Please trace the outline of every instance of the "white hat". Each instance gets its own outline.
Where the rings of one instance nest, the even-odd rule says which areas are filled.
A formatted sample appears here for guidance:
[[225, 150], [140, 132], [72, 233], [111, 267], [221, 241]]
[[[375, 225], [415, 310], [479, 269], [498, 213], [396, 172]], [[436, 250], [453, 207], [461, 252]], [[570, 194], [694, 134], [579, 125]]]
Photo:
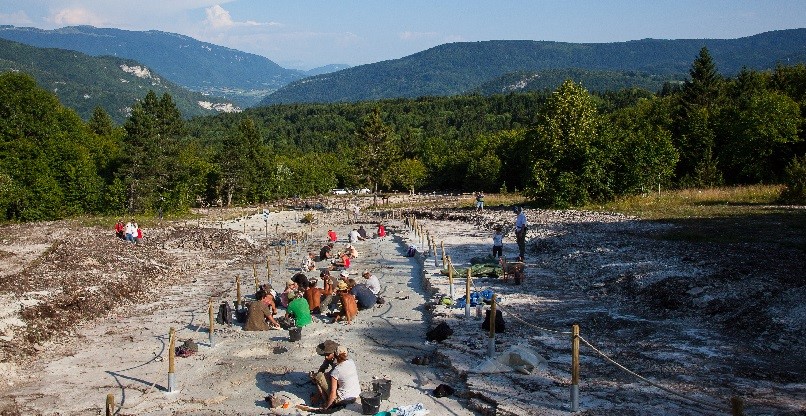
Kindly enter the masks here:
[[347, 353], [347, 348], [341, 345], [339, 345], [336, 350], [336, 355], [348, 354]]
[[349, 277], [349, 273], [345, 270], [343, 270], [340, 272], [340, 276], [345, 277], [345, 278]]

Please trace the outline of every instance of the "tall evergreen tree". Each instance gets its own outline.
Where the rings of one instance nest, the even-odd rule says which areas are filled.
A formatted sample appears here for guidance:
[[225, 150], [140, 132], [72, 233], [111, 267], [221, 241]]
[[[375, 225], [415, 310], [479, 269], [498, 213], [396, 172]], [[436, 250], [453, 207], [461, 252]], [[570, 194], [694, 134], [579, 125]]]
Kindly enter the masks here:
[[358, 175], [362, 184], [366, 184], [377, 193], [379, 185], [390, 186], [393, 178], [389, 177], [389, 167], [395, 164], [400, 158], [400, 153], [392, 129], [382, 121], [380, 107], [375, 107], [369, 115], [364, 118], [363, 124], [356, 134], [357, 143], [356, 150]]

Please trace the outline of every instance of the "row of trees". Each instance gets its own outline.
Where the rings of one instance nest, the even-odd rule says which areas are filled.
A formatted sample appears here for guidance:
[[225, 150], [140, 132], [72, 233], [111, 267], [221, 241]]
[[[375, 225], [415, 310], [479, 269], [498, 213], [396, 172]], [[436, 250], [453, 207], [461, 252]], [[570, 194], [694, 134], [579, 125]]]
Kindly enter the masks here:
[[665, 86], [658, 94], [636, 89], [593, 95], [570, 79], [554, 91], [490, 96], [437, 97], [360, 103], [284, 105], [252, 109], [243, 113], [183, 120], [171, 96], [149, 92], [120, 127], [99, 108], [86, 123], [26, 75], [11, 73], [0, 74], [0, 219], [37, 220], [86, 213], [181, 211], [195, 205], [256, 203], [282, 197], [316, 195], [337, 187], [367, 187], [377, 191], [422, 189], [475, 191], [519, 190], [541, 204], [566, 207], [664, 188], [791, 181], [790, 195], [802, 194], [804, 165], [803, 108], [806, 103], [806, 66], [779, 67], [769, 72], [744, 71], [730, 80], [719, 76], [705, 48], [692, 64], [688, 83]]

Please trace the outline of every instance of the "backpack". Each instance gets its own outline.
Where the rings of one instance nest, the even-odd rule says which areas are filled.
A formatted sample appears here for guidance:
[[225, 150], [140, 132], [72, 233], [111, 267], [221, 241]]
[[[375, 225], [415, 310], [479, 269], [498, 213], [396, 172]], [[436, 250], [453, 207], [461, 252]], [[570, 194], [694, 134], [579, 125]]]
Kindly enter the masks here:
[[[501, 333], [505, 332], [506, 327], [502, 312], [500, 310], [496, 310], [495, 325], [495, 333]], [[486, 310], [485, 318], [481, 326], [483, 330], [489, 331], [490, 327], [490, 310]]]
[[232, 325], [232, 309], [228, 302], [222, 302], [220, 306], [219, 305], [219, 310], [216, 318], [216, 322], [223, 325], [223, 324]]
[[453, 334], [453, 331], [447, 323], [442, 322], [435, 327], [427, 332], [426, 337], [428, 341], [443, 341]]

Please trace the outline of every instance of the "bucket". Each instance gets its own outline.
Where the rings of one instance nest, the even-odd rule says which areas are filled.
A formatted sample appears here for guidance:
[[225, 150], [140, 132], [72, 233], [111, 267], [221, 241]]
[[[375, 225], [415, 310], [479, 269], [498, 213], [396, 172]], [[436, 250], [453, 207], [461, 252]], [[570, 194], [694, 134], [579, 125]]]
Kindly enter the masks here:
[[362, 414], [367, 415], [374, 415], [379, 411], [380, 407], [381, 397], [379, 393], [375, 392], [368, 392], [362, 392], [360, 396], [362, 407]]
[[380, 395], [381, 400], [388, 400], [390, 396], [391, 384], [391, 380], [385, 379], [377, 379], [372, 381], [372, 390]]
[[300, 327], [295, 327], [289, 330], [289, 337], [291, 342], [301, 341], [301, 334], [302, 328]]

